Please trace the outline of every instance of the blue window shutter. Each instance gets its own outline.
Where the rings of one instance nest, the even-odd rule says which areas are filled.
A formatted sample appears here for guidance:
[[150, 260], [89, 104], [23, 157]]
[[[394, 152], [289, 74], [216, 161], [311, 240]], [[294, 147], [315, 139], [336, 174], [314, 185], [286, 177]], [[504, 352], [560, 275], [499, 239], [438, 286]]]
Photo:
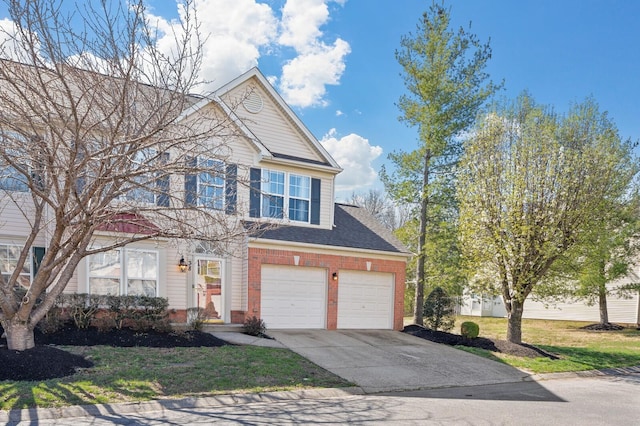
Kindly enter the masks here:
[[194, 174], [188, 173], [185, 176], [185, 204], [188, 206], [196, 206], [197, 202], [197, 177], [198, 179], [197, 170], [197, 157], [187, 157], [186, 161], [186, 165], [187, 169], [194, 169]]
[[225, 187], [225, 212], [228, 214], [232, 214], [236, 212], [237, 194], [237, 164], [226, 164]]
[[320, 224], [320, 202], [321, 184], [321, 180], [316, 178], [311, 178], [311, 195], [310, 218], [310, 223], [316, 225]]
[[39, 268], [46, 251], [44, 247], [32, 247], [33, 254], [32, 258], [33, 268], [33, 275], [34, 277], [37, 273]]
[[[156, 198], [156, 204], [161, 207], [169, 207], [170, 203], [169, 191], [170, 177], [168, 173], [161, 175], [156, 181], [156, 184], [158, 191]], [[169, 159], [169, 153], [163, 152], [165, 153], [161, 153], [160, 160], [163, 165], [167, 164]]]
[[262, 177], [261, 176], [261, 168], [250, 168], [250, 204], [249, 213], [250, 217], [260, 217], [260, 206], [261, 184]]

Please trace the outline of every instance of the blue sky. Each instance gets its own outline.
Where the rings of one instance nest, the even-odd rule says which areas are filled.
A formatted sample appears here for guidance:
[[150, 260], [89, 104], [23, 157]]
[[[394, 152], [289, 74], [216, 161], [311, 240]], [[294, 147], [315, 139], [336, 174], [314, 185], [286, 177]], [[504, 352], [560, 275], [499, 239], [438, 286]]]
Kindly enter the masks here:
[[[208, 35], [202, 77], [212, 81], [211, 88], [221, 85], [253, 66], [258, 66], [308, 127], [345, 169], [337, 179], [338, 199], [346, 199], [353, 191], [364, 192], [371, 188], [382, 188], [376, 174], [391, 152], [398, 149], [411, 150], [417, 146], [416, 132], [397, 120], [399, 113], [395, 103], [405, 89], [394, 54], [403, 35], [414, 31], [421, 15], [432, 2], [425, 0], [196, 0], [203, 31]], [[527, 89], [539, 103], [554, 105], [557, 111], [564, 112], [571, 103], [592, 95], [610, 115], [624, 138], [640, 140], [640, 2], [625, 0], [484, 0], [449, 0], [454, 27], [472, 23], [471, 31], [482, 40], [491, 39], [493, 55], [487, 70], [494, 81], [505, 81], [504, 97], [513, 98]], [[168, 29], [178, 13], [175, 0], [148, 0], [151, 12], [157, 16], [162, 28]]]

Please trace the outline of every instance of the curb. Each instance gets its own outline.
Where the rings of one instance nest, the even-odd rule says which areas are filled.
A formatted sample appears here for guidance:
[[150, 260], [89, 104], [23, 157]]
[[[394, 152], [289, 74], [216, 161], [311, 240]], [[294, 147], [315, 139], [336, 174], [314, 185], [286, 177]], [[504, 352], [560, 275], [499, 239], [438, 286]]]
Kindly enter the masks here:
[[571, 372], [548, 373], [534, 374], [530, 375], [531, 380], [538, 381], [573, 378], [596, 377], [616, 377], [630, 375], [640, 374], [640, 366], [633, 366], [629, 367], [624, 367], [595, 370], [590, 370]]
[[157, 411], [162, 412], [179, 409], [189, 409], [253, 403], [272, 403], [295, 400], [333, 398], [354, 395], [363, 395], [364, 391], [358, 387], [343, 388], [309, 389], [295, 391], [283, 391], [248, 394], [229, 394], [206, 397], [190, 397], [182, 399], [172, 399], [125, 403], [68, 406], [59, 408], [41, 408], [19, 409], [4, 411], [0, 411], [0, 423], [7, 424], [12, 424], [20, 422], [30, 422], [35, 425], [40, 421], [45, 420], [66, 419], [92, 417], [98, 418], [116, 415], [139, 414], [151, 411]]

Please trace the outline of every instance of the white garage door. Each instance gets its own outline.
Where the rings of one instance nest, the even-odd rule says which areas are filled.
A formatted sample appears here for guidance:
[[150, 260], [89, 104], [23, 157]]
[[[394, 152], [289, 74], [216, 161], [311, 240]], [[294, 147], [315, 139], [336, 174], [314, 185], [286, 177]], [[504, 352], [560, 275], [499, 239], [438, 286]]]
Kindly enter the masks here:
[[342, 329], [354, 328], [363, 329], [393, 329], [393, 294], [394, 276], [390, 273], [381, 273], [343, 270], [339, 272], [338, 303], [338, 311], [337, 328]]
[[293, 267], [274, 265], [263, 265], [261, 272], [262, 276], [261, 291], [261, 317], [265, 322], [268, 329], [297, 328], [326, 328], [326, 319], [327, 293], [326, 286], [327, 280], [326, 269], [319, 268]]

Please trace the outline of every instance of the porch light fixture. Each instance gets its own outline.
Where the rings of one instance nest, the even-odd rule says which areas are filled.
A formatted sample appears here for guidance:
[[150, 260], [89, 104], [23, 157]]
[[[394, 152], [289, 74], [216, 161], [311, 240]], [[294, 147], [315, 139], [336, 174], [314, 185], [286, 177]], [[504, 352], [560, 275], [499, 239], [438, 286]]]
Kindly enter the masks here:
[[338, 280], [338, 276], [337, 272], [333, 272], [332, 277], [333, 280], [336, 281]]
[[182, 256], [179, 261], [178, 266], [181, 272], [185, 273], [187, 270], [191, 270], [191, 264], [186, 262], [183, 256]]

